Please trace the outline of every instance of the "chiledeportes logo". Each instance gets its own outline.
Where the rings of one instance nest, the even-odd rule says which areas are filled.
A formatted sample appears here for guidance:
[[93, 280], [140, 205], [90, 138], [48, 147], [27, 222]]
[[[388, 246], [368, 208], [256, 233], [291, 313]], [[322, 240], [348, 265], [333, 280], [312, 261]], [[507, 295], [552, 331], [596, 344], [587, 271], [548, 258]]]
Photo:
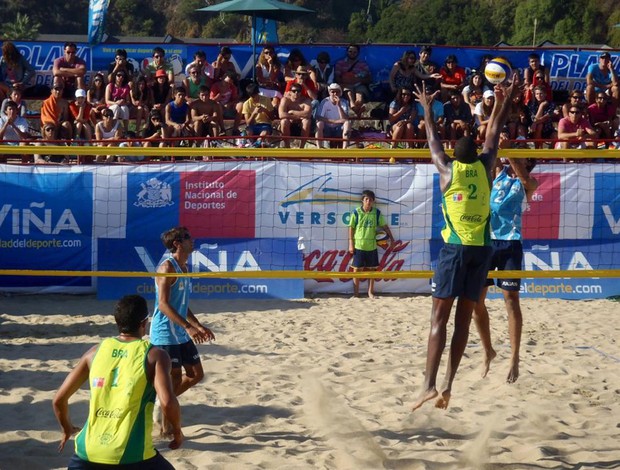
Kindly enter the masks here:
[[173, 204], [172, 197], [172, 192], [171, 185], [156, 178], [152, 178], [141, 184], [142, 189], [137, 195], [137, 201], [134, 202], [134, 206], [146, 208], [157, 208], [169, 206]]

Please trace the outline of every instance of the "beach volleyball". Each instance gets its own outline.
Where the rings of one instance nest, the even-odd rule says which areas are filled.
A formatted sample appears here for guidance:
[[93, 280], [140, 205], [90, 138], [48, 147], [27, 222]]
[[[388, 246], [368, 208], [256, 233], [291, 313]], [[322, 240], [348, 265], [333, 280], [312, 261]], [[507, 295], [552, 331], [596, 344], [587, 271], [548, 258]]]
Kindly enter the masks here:
[[385, 231], [381, 230], [377, 230], [376, 237], [377, 246], [383, 249], [387, 249], [387, 248], [389, 244], [389, 237], [387, 233]]
[[510, 77], [512, 72], [511, 67], [509, 63], [506, 59], [502, 58], [495, 58], [488, 62], [484, 70], [485, 78], [491, 83], [495, 85], [503, 82]]

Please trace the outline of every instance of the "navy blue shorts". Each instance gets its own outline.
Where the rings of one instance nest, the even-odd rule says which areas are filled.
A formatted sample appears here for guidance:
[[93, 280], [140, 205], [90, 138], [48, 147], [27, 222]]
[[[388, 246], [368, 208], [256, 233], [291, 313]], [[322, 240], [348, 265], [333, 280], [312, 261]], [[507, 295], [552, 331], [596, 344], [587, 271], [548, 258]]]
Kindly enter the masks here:
[[174, 470], [174, 468], [160, 453], [156, 451], [156, 455], [153, 457], [144, 461], [130, 464], [115, 465], [94, 463], [83, 460], [75, 454], [72, 457], [68, 465], [68, 470], [109, 470], [113, 469], [134, 470]]
[[[523, 254], [523, 248], [520, 240], [492, 240], [493, 251], [489, 271], [496, 270], [502, 271], [507, 270], [522, 270]], [[495, 284], [503, 290], [512, 291], [519, 291], [521, 283], [520, 277], [515, 279], [488, 279], [485, 285], [489, 286]]]
[[432, 284], [432, 296], [438, 298], [446, 298], [463, 297], [477, 302], [486, 282], [492, 250], [492, 246], [468, 246], [453, 244], [445, 244], [440, 251]]
[[257, 136], [261, 134], [263, 131], [267, 131], [267, 132], [270, 136], [273, 132], [273, 128], [272, 125], [267, 123], [262, 123], [264, 124], [255, 124], [248, 126], [247, 126], [250, 130], [253, 136]]
[[185, 365], [194, 365], [200, 363], [200, 357], [196, 347], [193, 341], [191, 341], [178, 345], [154, 345], [164, 350], [170, 355], [172, 368], [179, 368]]
[[375, 269], [379, 266], [378, 253], [377, 249], [369, 251], [354, 249], [353, 259], [351, 265], [354, 268], [370, 268]]

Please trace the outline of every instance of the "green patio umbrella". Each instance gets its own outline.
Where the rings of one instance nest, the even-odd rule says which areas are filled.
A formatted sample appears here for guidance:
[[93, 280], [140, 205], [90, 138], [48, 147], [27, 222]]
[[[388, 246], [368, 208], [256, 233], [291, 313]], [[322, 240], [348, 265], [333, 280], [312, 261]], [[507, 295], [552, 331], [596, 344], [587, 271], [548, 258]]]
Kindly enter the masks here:
[[252, 69], [252, 78], [255, 79], [256, 43], [255, 39], [256, 21], [257, 17], [275, 20], [285, 22], [296, 16], [311, 13], [315, 11], [277, 0], [231, 0], [199, 9], [197, 11], [216, 13], [224, 12], [229, 13], [236, 13], [252, 17], [252, 37], [251, 41], [252, 47], [252, 56], [254, 65]]

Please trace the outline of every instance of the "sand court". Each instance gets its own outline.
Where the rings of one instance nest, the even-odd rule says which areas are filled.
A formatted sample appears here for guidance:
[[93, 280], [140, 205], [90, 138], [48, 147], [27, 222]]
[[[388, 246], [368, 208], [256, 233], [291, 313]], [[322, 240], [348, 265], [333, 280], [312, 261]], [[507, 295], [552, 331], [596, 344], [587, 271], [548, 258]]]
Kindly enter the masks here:
[[[431, 304], [430, 296], [382, 296], [375, 300], [322, 296], [298, 301], [193, 301], [192, 310], [216, 334], [216, 343], [198, 346], [205, 370], [205, 380], [180, 397], [185, 441], [183, 448], [170, 452], [163, 441], [155, 441], [158, 448], [177, 469], [573, 469], [620, 468], [620, 303], [604, 300], [576, 302], [522, 299], [524, 321], [519, 381], [506, 385], [510, 351], [503, 300], [488, 301], [493, 344], [498, 354], [486, 379], [480, 379], [483, 351], [473, 327], [447, 411], [434, 408], [432, 401], [413, 413], [409, 412], [422, 384]], [[111, 314], [114, 302], [97, 301], [93, 296], [44, 295], [0, 297], [0, 469], [65, 469], [73, 448], [72, 442], [61, 456], [56, 451], [60, 435], [50, 404], [55, 391], [85, 349], [116, 332]], [[79, 390], [69, 407], [75, 425], [82, 425], [87, 413], [88, 391]], [[447, 357], [444, 353], [438, 379], [442, 380]]]

